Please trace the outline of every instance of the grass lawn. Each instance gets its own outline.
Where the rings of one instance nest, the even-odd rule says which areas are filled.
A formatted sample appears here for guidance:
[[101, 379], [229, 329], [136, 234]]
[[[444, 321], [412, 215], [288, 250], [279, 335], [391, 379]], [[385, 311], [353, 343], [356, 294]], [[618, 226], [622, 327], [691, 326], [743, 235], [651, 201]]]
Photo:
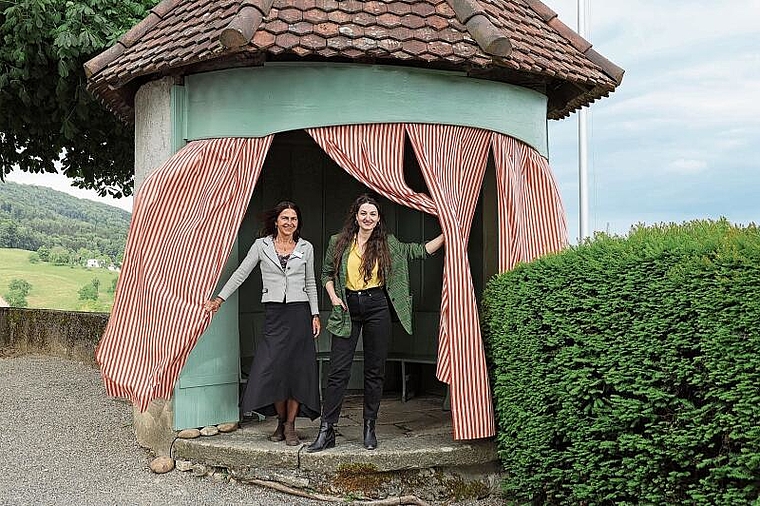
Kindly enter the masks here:
[[[89, 269], [82, 267], [58, 266], [43, 262], [32, 264], [28, 259], [31, 251], [0, 248], [0, 297], [7, 292], [9, 283], [15, 278], [25, 280], [32, 285], [27, 298], [29, 308], [40, 308], [66, 310], [99, 311], [109, 312], [113, 304], [113, 295], [110, 291], [113, 280], [117, 277], [116, 273], [103, 268]], [[93, 278], [100, 280], [98, 301], [84, 301], [79, 299], [78, 290], [85, 285], [90, 283]]]

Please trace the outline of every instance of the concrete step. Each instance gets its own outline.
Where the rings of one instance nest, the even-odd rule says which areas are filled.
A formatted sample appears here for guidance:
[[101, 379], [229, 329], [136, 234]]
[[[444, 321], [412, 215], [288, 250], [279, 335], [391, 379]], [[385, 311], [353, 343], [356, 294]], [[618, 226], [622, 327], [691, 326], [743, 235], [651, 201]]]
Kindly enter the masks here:
[[248, 478], [278, 481], [290, 486], [336, 494], [354, 496], [358, 492], [367, 497], [383, 497], [391, 493], [411, 493], [428, 497], [457, 496], [456, 490], [441, 490], [446, 487], [479, 491], [476, 495], [482, 495], [484, 490], [498, 489], [500, 469], [495, 440], [453, 441], [451, 434], [450, 413], [441, 409], [441, 397], [417, 398], [404, 403], [394, 398], [384, 398], [376, 428], [378, 448], [371, 451], [364, 449], [362, 441], [362, 400], [360, 396], [346, 399], [336, 430], [336, 447], [316, 453], [307, 453], [306, 448], [316, 437], [319, 427], [319, 420], [296, 419], [296, 430], [303, 444], [289, 447], [283, 442], [270, 442], [268, 437], [276, 427], [276, 418], [243, 420], [239, 431], [194, 439], [176, 439], [172, 448], [174, 458], [223, 469], [231, 475], [243, 481]]

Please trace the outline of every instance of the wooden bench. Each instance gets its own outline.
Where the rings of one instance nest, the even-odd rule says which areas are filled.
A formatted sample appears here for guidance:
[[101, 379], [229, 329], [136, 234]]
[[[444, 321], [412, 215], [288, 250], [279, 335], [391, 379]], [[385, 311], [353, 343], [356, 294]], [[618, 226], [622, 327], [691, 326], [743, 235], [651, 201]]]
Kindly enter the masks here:
[[[401, 364], [402, 385], [401, 402], [407, 402], [410, 397], [407, 383], [409, 379], [406, 367], [407, 363], [437, 364], [437, 357], [433, 356], [412, 356], [395, 353], [390, 353], [386, 361], [391, 362], [397, 362]], [[319, 374], [320, 382], [323, 375], [324, 362], [329, 362], [330, 351], [322, 351], [317, 353], [317, 359], [319, 366]], [[363, 352], [357, 351], [354, 355], [353, 362], [363, 361]], [[448, 404], [449, 400], [448, 388], [447, 393], [444, 403], [444, 410]]]

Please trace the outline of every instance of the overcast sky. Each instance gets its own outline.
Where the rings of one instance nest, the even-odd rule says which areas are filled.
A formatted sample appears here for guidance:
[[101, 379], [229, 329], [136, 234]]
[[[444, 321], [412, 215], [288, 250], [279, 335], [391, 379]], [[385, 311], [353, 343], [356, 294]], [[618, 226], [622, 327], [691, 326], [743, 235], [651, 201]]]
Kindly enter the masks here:
[[[760, 98], [760, 0], [666, 0], [587, 0], [589, 37], [596, 50], [626, 70], [622, 85], [612, 94], [589, 108], [589, 218], [591, 229], [623, 234], [635, 223], [679, 222], [696, 218], [725, 218], [738, 223], [758, 222], [760, 207]], [[550, 161], [558, 180], [566, 208], [572, 241], [578, 236], [577, 113], [563, 120], [549, 122]], [[16, 170], [8, 180], [43, 185], [98, 201], [94, 193], [71, 188], [64, 176], [24, 174]], [[577, 0], [544, 0], [572, 29], [577, 27]], [[104, 199], [109, 203], [131, 210], [131, 199]]]

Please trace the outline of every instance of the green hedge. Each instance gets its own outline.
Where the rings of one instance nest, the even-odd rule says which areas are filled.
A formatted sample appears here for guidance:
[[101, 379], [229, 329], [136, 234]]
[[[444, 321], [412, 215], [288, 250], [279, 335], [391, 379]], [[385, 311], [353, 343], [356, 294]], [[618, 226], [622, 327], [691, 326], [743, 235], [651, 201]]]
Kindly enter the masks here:
[[626, 238], [599, 236], [585, 244], [537, 261], [491, 279], [483, 300], [485, 334], [497, 412], [499, 453], [508, 476], [504, 484], [508, 496], [519, 503], [550, 504], [688, 504], [718, 505], [751, 504], [760, 496], [760, 230], [754, 226], [739, 228], [724, 221], [636, 228]]

